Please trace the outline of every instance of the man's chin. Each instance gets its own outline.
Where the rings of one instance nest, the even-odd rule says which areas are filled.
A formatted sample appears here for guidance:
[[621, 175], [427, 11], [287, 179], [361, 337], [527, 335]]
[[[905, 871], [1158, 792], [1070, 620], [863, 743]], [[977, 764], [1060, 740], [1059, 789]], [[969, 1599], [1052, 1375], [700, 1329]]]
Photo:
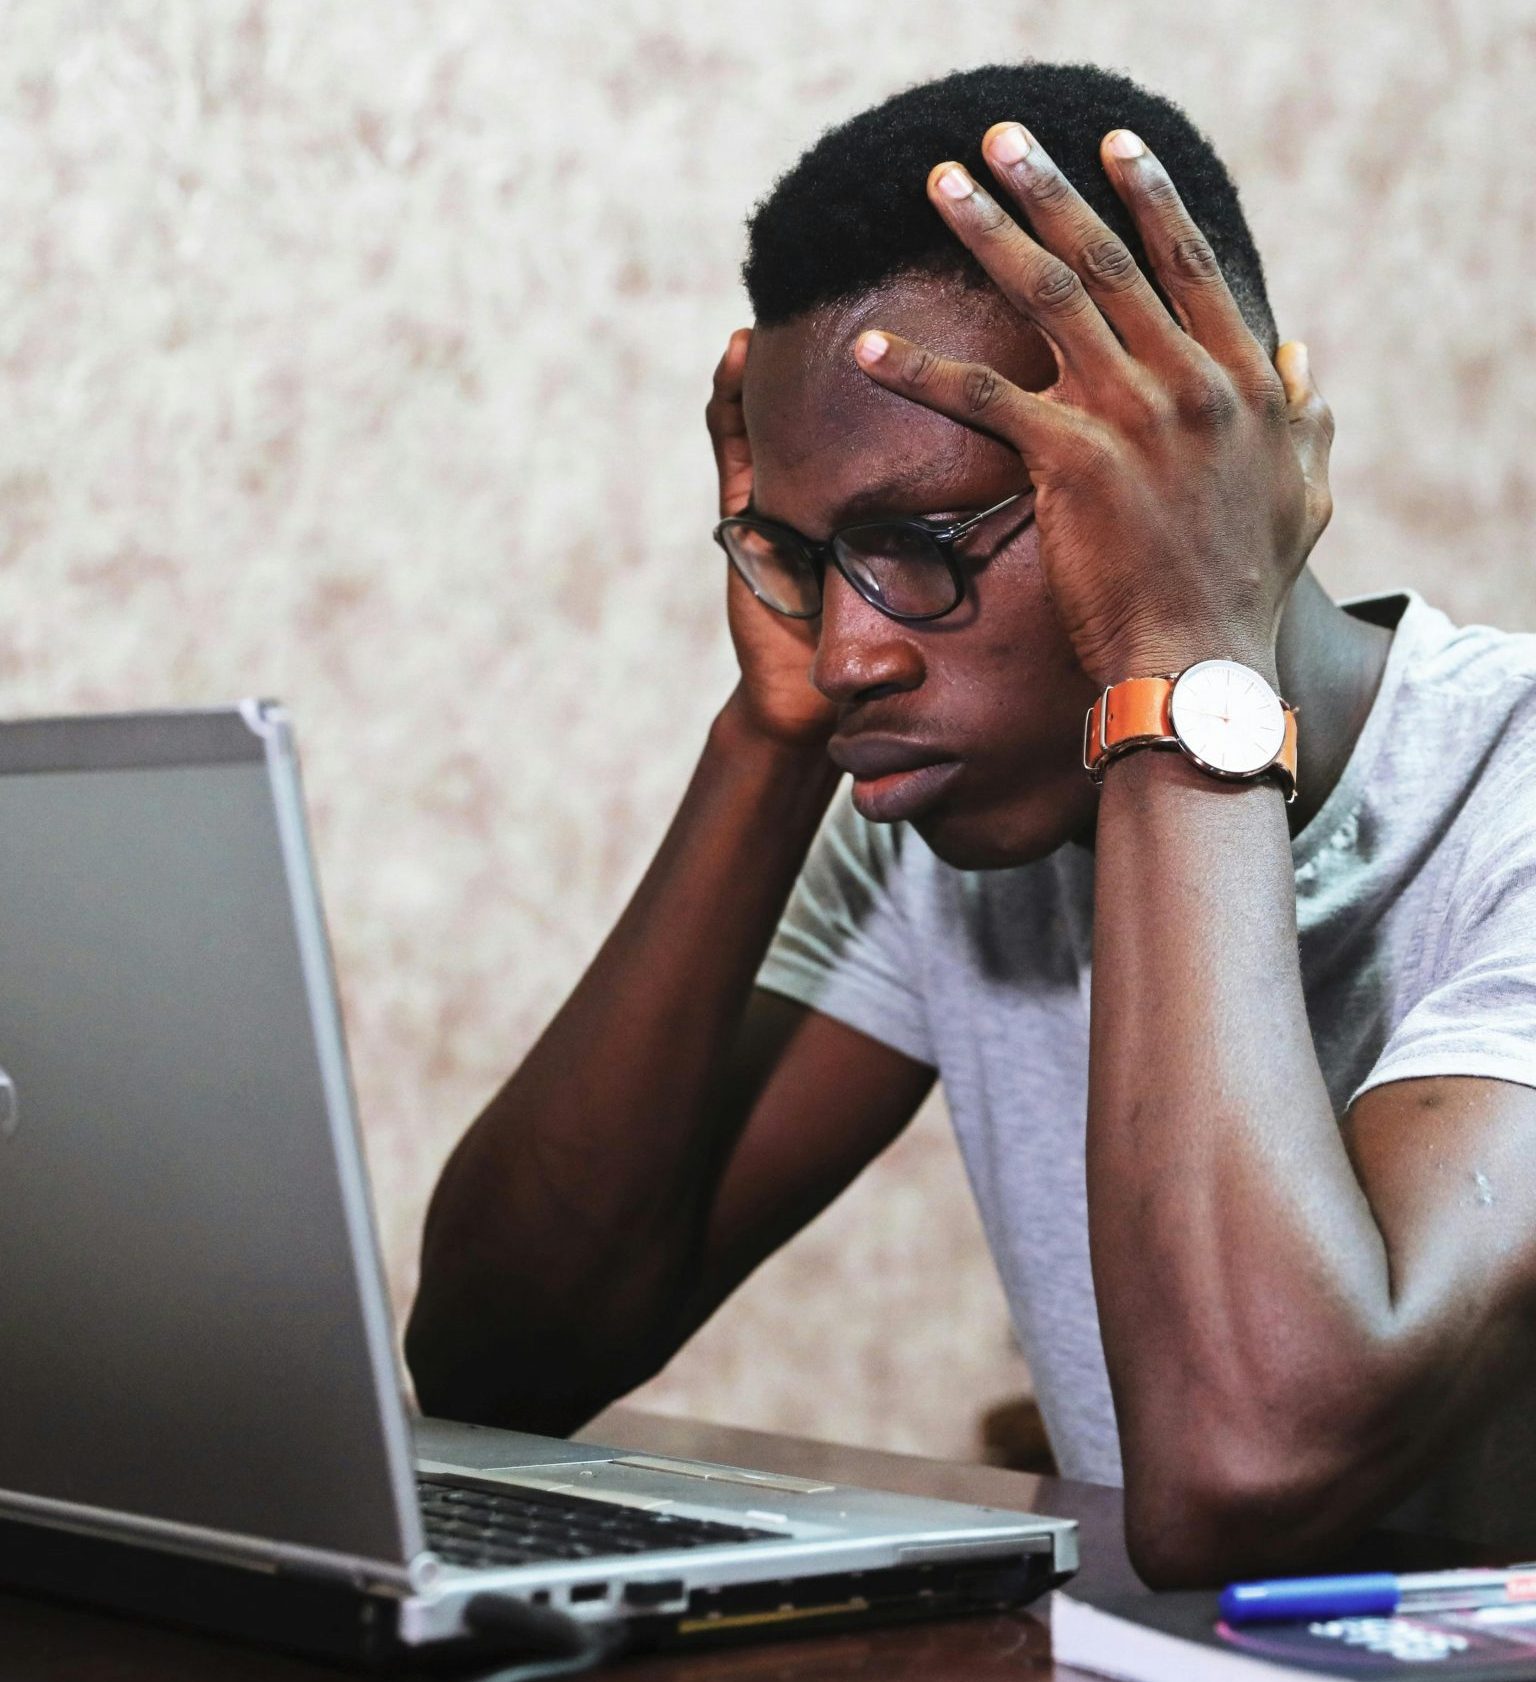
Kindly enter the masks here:
[[1014, 868], [1045, 859], [1070, 841], [1091, 840], [1095, 807], [1091, 797], [1085, 802], [1075, 789], [1072, 797], [1051, 800], [1046, 794], [1002, 807], [970, 808], [942, 805], [912, 820], [912, 826], [940, 861], [958, 870], [981, 871]]

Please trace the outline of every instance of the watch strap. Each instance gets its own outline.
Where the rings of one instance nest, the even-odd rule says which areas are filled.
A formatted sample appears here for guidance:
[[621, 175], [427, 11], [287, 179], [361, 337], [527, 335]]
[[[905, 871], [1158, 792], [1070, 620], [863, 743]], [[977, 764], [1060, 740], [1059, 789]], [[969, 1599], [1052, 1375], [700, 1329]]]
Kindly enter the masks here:
[[[1086, 713], [1082, 762], [1096, 783], [1102, 781], [1105, 767], [1119, 753], [1140, 746], [1165, 745], [1183, 749], [1172, 724], [1170, 704], [1177, 673], [1128, 678], [1108, 686]], [[1278, 774], [1289, 800], [1295, 798], [1296, 780], [1297, 733], [1295, 708], [1282, 700], [1285, 737], [1273, 763], [1253, 775]]]

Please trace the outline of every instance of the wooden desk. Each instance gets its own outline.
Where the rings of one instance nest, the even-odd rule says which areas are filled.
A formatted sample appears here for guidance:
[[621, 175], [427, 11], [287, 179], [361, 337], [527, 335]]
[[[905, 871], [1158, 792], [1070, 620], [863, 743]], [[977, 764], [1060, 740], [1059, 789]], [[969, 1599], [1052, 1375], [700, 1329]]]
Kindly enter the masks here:
[[[620, 1406], [602, 1415], [582, 1436], [618, 1447], [735, 1463], [779, 1472], [1042, 1512], [1078, 1520], [1083, 1566], [1075, 1582], [1096, 1592], [1137, 1588], [1124, 1552], [1120, 1492], [1096, 1486], [653, 1416]], [[613, 1672], [618, 1682], [918, 1682], [977, 1682], [1081, 1676], [1051, 1663], [1043, 1608], [1011, 1614], [790, 1640], [693, 1655], [645, 1658], [621, 1663]], [[262, 1682], [333, 1682], [350, 1672], [40, 1601], [0, 1595], [0, 1682]], [[1403, 1559], [1402, 1564], [1443, 1564], [1438, 1547], [1433, 1558]]]

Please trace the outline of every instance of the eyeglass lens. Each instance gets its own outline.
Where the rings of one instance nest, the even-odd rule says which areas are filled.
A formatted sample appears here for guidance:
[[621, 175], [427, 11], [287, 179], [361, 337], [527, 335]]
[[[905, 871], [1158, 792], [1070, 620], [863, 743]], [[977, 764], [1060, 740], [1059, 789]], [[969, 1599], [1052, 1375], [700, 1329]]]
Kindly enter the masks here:
[[931, 535], [914, 526], [873, 524], [849, 529], [836, 537], [836, 554], [868, 600], [899, 616], [917, 618], [940, 614], [958, 604], [957, 582], [940, 546]]
[[821, 590], [818, 571], [802, 547], [793, 538], [747, 521], [730, 521], [723, 526], [722, 535], [728, 555], [753, 592], [769, 606], [793, 617], [811, 618], [820, 611]]
[[[915, 618], [940, 615], [958, 604], [959, 586], [938, 542], [919, 528], [900, 524], [875, 523], [841, 532], [834, 541], [838, 558], [861, 594], [874, 605], [899, 616]], [[820, 609], [821, 592], [820, 571], [793, 537], [744, 521], [727, 523], [722, 533], [730, 557], [756, 595], [778, 611], [798, 617], [813, 617]]]

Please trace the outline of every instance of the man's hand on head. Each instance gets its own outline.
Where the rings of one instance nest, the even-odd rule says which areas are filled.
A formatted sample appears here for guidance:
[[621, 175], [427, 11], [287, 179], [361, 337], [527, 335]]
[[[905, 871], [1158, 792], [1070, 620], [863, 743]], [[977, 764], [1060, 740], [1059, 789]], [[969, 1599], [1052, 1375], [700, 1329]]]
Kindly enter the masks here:
[[1209, 656], [1241, 659], [1275, 679], [1275, 641], [1286, 599], [1330, 513], [1326, 467], [1333, 419], [1312, 384], [1304, 346], [1282, 345], [1273, 364], [1246, 324], [1211, 252], [1160, 164], [1128, 130], [1106, 135], [1100, 156], [1133, 218], [1170, 311], [1128, 251], [1018, 123], [999, 123], [983, 144], [993, 173], [1028, 216], [1033, 238], [955, 162], [936, 166], [928, 181], [929, 198], [1007, 298], [1046, 338], [1058, 364], [1059, 380], [1042, 394], [1022, 390], [985, 365], [955, 362], [887, 332], [865, 332], [855, 348], [863, 370], [887, 388], [1017, 448], [1038, 493], [1036, 508], [1044, 579], [1082, 669], [1097, 683], [1178, 669]]
[[[726, 715], [748, 738], [799, 754], [819, 756], [836, 723], [836, 710], [813, 688], [809, 672], [817, 641], [813, 624], [774, 613], [757, 600], [734, 568], [727, 568], [727, 616], [742, 678], [726, 707]], [[749, 509], [753, 488], [752, 454], [742, 403], [746, 362], [751, 342], [751, 328], [735, 330], [717, 366], [705, 417], [715, 456], [722, 519], [740, 515]]]

